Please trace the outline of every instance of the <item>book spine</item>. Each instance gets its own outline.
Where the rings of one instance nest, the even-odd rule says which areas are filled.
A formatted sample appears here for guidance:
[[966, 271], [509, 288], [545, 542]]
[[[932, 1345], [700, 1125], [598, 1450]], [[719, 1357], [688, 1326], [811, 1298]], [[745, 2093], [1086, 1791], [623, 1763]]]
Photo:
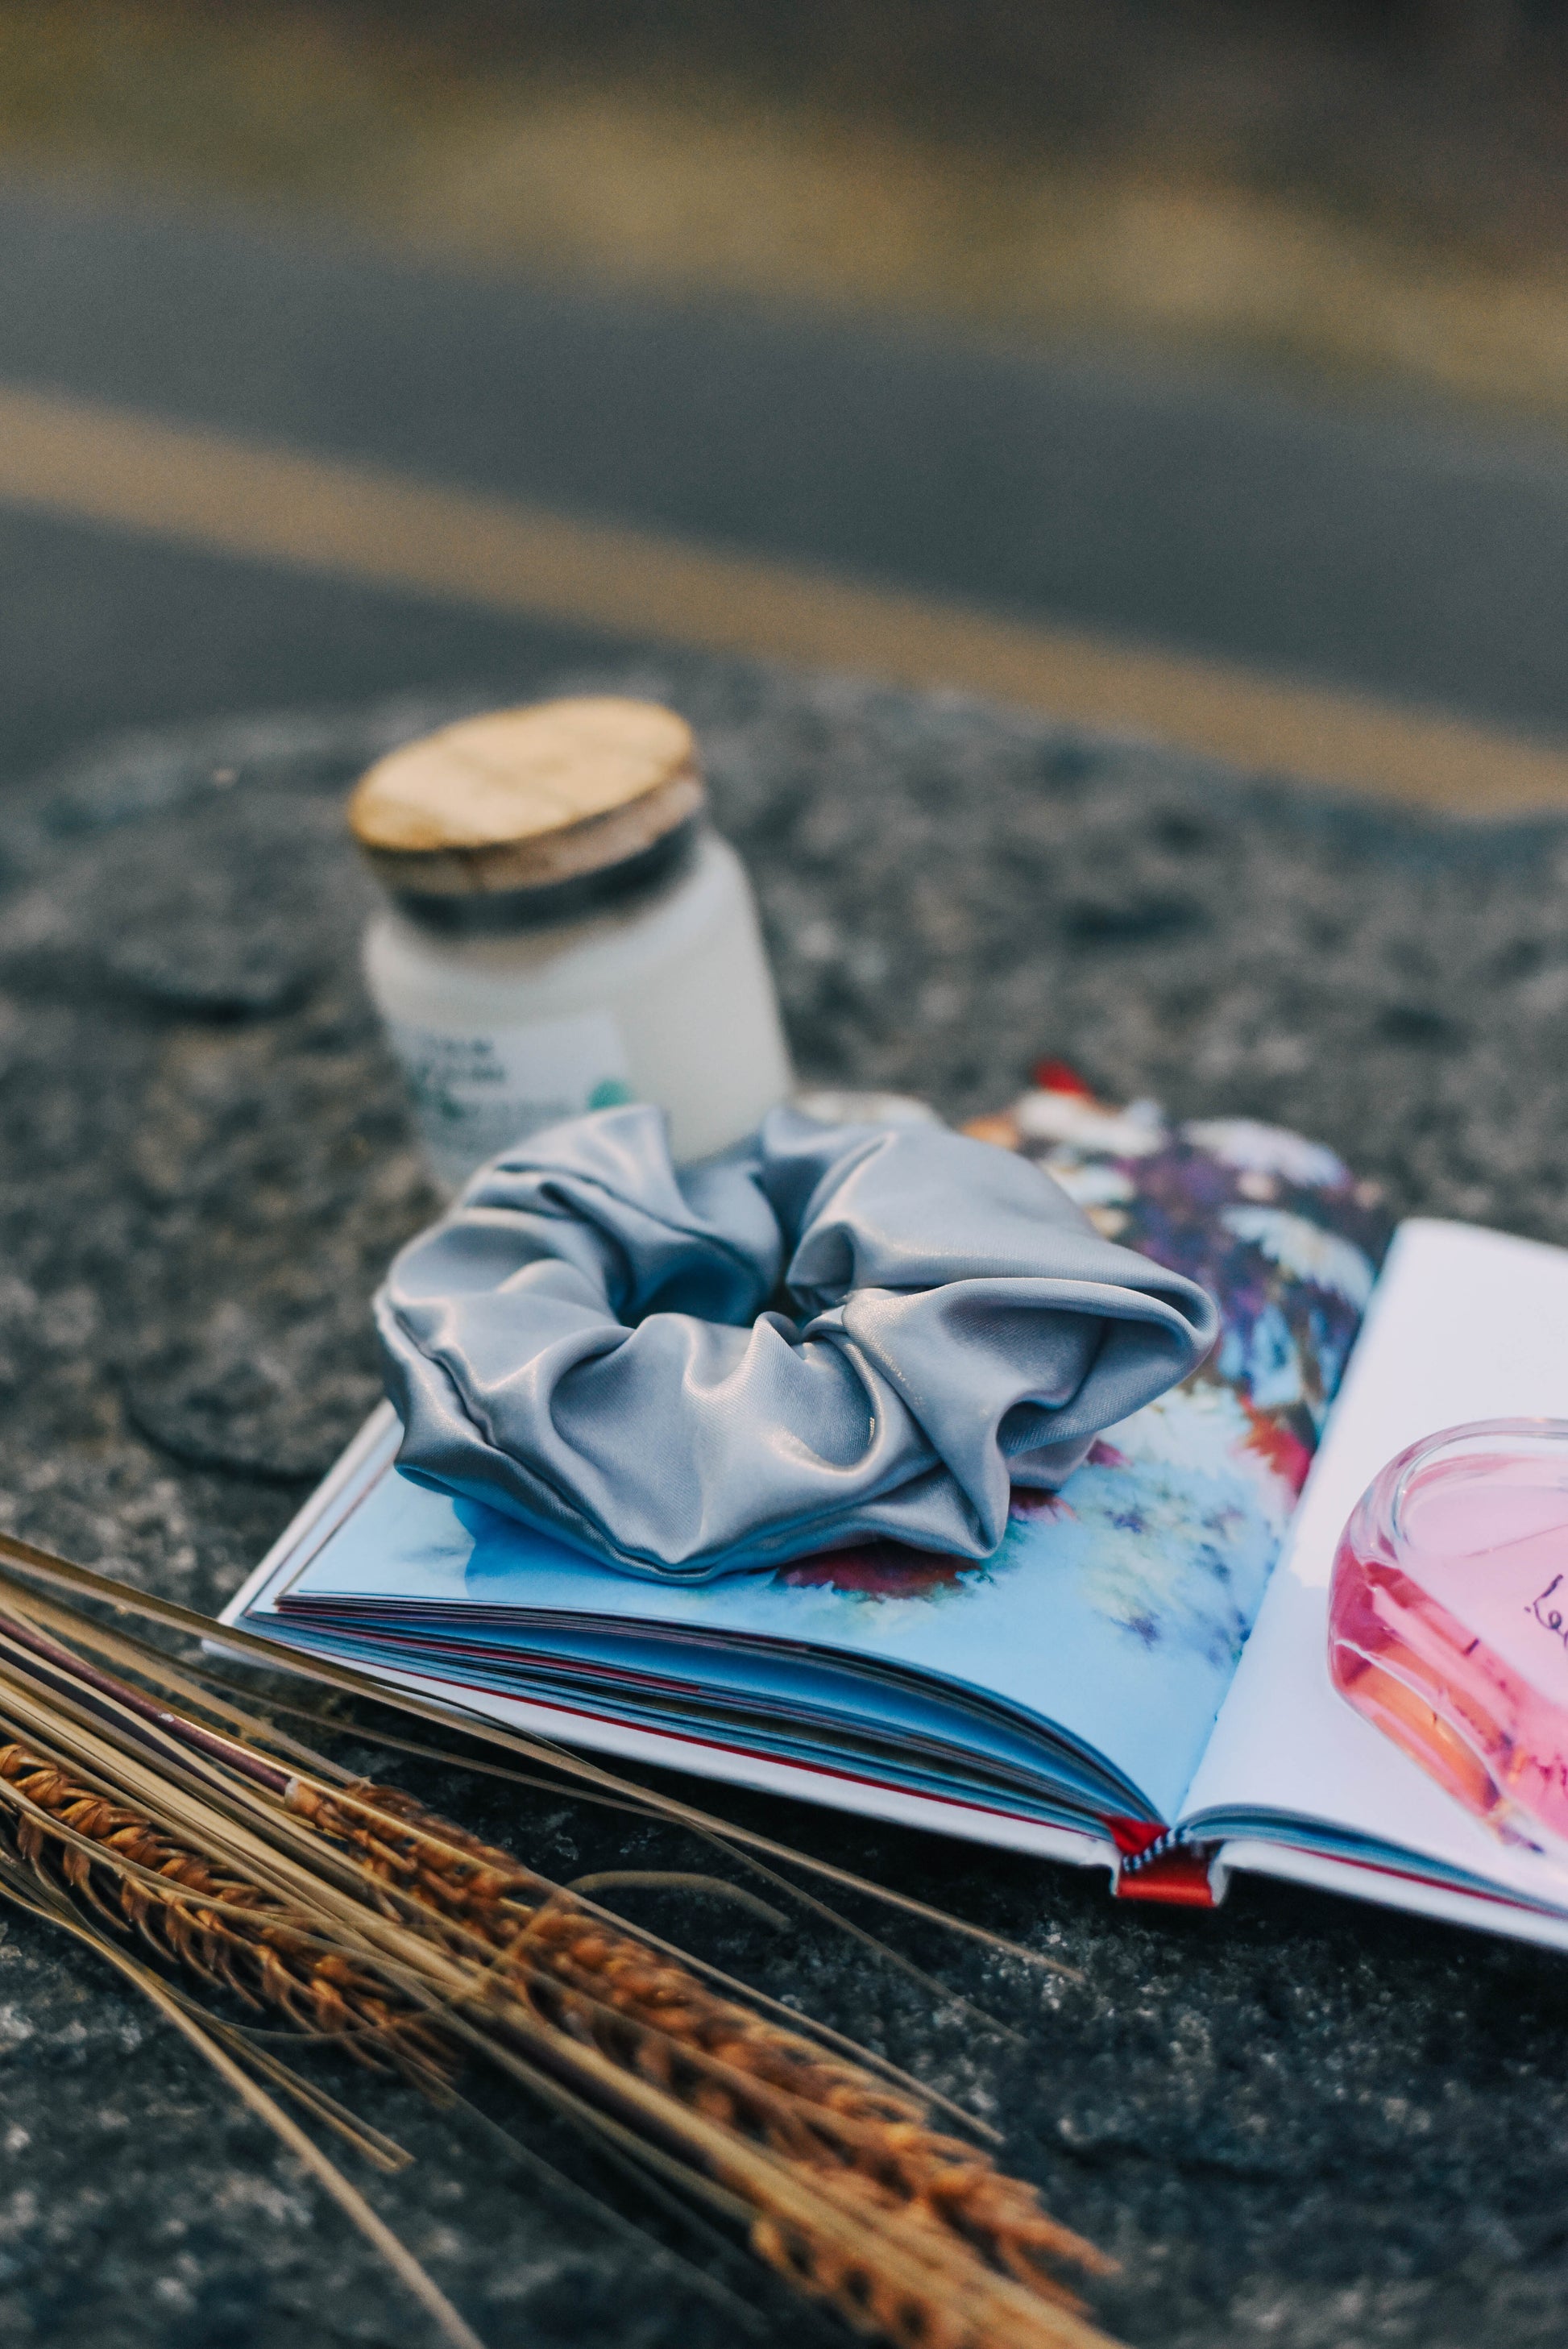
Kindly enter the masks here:
[[1178, 1828], [1157, 1836], [1140, 1850], [1122, 1854], [1112, 1889], [1117, 1899], [1210, 1909], [1217, 1908], [1224, 1889], [1216, 1863], [1218, 1846], [1184, 1842]]

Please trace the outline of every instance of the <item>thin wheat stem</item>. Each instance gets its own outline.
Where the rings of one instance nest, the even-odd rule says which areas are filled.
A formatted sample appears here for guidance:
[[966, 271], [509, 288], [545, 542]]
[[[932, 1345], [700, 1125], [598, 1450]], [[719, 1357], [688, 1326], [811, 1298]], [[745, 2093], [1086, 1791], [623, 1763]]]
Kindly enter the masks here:
[[[412, 2166], [415, 2157], [397, 2142], [357, 2116], [317, 2084], [310, 2081], [272, 2052], [254, 2030], [213, 2017], [173, 1984], [165, 1985], [191, 2014], [240, 2061], [252, 2066], [274, 2086], [346, 2141], [365, 2160], [386, 2175], [398, 2175]], [[302, 2044], [298, 2033], [289, 2034], [290, 2044], [296, 2048]]]
[[79, 1704], [105, 1699], [116, 1713], [137, 1719], [163, 1744], [171, 1736], [184, 1748], [201, 1753], [281, 1794], [287, 1783], [287, 1771], [235, 1740], [178, 1715], [119, 1679], [111, 1677], [35, 1628], [0, 1611], [0, 1646], [20, 1647], [35, 1660], [35, 1675], [58, 1686], [62, 1673], [65, 1685], [58, 1692]]
[[67, 1905], [26, 1899], [0, 1864], [0, 1892], [69, 1933], [113, 1966], [154, 2005], [317, 2181], [426, 2312], [452, 2349], [485, 2349], [485, 2345], [415, 2257], [331, 2159], [198, 2020], [155, 1973], [72, 1912]]
[[704, 1812], [695, 1806], [632, 1784], [547, 1741], [525, 1738], [460, 1704], [384, 1684], [347, 1665], [316, 1655], [305, 1660], [299, 1649], [233, 1626], [218, 1627], [176, 1603], [136, 1591], [7, 1534], [0, 1534], [0, 1578], [5, 1562], [119, 1610], [140, 1615], [200, 1641], [220, 1640], [223, 1648], [269, 1669], [315, 1680], [346, 1693], [445, 1725], [644, 1806], [652, 1812], [797, 1866], [934, 1924], [966, 1935], [1026, 1963], [1080, 1981], [1079, 1971], [973, 1922]]
[[[228, 1683], [213, 1684], [214, 1675], [204, 1680], [183, 1669], [163, 1651], [55, 1602], [31, 1588], [9, 1580], [10, 1604], [15, 1612], [62, 1639], [70, 1649], [81, 1648], [151, 1682], [163, 1694], [177, 1693], [190, 1705], [227, 1726], [258, 1751], [274, 1750], [279, 1758], [300, 1763], [324, 1776], [349, 1783], [356, 1775], [277, 1727], [276, 1722], [237, 1705]], [[273, 1698], [272, 1706], [318, 1723], [325, 1717], [311, 1709], [283, 1704]], [[0, 1565], [0, 1581], [8, 1579]]]
[[562, 1889], [583, 1899], [597, 1892], [614, 1889], [674, 1889], [719, 1899], [742, 1908], [779, 1932], [789, 1930], [789, 1920], [783, 1912], [728, 1880], [691, 1871], [640, 1868], [614, 1868], [597, 1871], [568, 1880]]

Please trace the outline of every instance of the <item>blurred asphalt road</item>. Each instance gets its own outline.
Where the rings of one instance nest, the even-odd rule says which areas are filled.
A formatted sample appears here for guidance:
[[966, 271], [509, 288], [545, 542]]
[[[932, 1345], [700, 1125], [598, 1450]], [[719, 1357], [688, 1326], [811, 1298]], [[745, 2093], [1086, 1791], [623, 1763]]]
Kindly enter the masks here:
[[[1568, 738], [1568, 451], [1545, 438], [1487, 436], [1453, 419], [1289, 397], [1271, 387], [928, 341], [883, 327], [485, 279], [233, 222], [77, 206], [14, 188], [0, 199], [0, 386], [44, 390], [619, 523], [1093, 632], [1454, 711], [1504, 728]], [[607, 635], [227, 556], [0, 502], [0, 767], [18, 773], [102, 728], [452, 682], [500, 680], [603, 648]]]

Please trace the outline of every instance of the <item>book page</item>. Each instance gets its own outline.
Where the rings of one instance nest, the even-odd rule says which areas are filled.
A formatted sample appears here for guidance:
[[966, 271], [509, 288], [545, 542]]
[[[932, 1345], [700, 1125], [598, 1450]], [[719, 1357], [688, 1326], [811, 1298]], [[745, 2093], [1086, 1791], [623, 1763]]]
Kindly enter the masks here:
[[1309, 1848], [1407, 1852], [1438, 1876], [1482, 1882], [1532, 1903], [1568, 1907], [1568, 1868], [1553, 1857], [1507, 1844], [1464, 1808], [1334, 1689], [1327, 1667], [1327, 1609], [1333, 1558], [1346, 1520], [1365, 1489], [1393, 1456], [1421, 1437], [1466, 1422], [1505, 1417], [1568, 1417], [1568, 1251], [1458, 1224], [1417, 1219], [1401, 1226], [1391, 1249], [1282, 1557], [1207, 1751], [1182, 1805], [1183, 1820], [1198, 1833], [1269, 1836]]

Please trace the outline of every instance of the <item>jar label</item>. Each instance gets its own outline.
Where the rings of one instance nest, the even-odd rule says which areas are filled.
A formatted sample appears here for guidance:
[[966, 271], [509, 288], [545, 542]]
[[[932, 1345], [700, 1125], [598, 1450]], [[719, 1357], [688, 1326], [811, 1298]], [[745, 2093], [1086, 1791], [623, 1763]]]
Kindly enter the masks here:
[[634, 1100], [621, 1032], [612, 1016], [598, 1011], [489, 1031], [443, 1032], [397, 1019], [387, 1022], [388, 1038], [405, 1072], [429, 1164], [439, 1179], [455, 1186], [498, 1152], [567, 1117]]

